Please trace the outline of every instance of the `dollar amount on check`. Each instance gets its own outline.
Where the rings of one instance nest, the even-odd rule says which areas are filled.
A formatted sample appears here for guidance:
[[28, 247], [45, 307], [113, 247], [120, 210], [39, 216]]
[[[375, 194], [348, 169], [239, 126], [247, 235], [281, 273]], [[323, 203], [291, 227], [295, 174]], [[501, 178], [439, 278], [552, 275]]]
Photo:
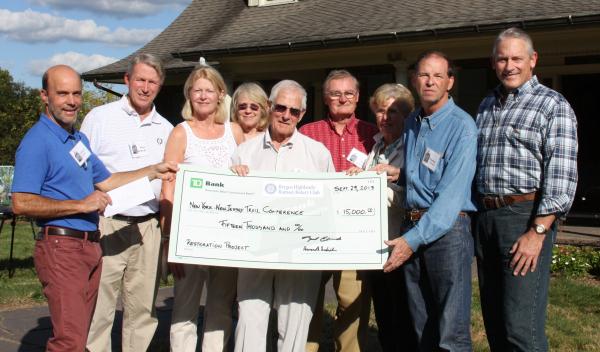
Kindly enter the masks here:
[[180, 165], [180, 170], [177, 175], [169, 252], [169, 262], [251, 268], [316, 270], [365, 269], [381, 269], [387, 259], [388, 249], [383, 242], [387, 237], [387, 223], [386, 178], [373, 172], [365, 172], [355, 176], [347, 176], [341, 173], [275, 173], [253, 172], [245, 177], [234, 175], [227, 170], [219, 171], [184, 165]]

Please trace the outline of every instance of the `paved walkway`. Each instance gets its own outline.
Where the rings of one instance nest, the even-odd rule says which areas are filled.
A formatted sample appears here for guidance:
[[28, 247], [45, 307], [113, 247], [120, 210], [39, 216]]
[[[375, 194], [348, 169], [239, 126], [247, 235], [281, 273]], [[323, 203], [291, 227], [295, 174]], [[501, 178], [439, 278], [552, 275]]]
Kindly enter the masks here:
[[[48, 309], [46, 305], [38, 307], [0, 311], [0, 352], [44, 352], [45, 344], [52, 332]], [[159, 324], [149, 351], [158, 350], [152, 346], [168, 346], [169, 330], [173, 298], [173, 287], [159, 289], [156, 304]], [[119, 306], [116, 313], [117, 318], [112, 333], [113, 351], [120, 351], [120, 338], [122, 311], [122, 307]], [[326, 303], [335, 302], [331, 280], [326, 287]], [[201, 301], [200, 314], [204, 305], [206, 289], [204, 289]], [[199, 326], [202, 326], [202, 313], [200, 319]]]
[[[47, 306], [40, 306], [31, 308], [0, 311], [0, 352], [33, 352], [44, 351], [45, 342], [51, 335], [51, 328]], [[159, 320], [159, 325], [153, 341], [152, 346], [166, 345], [168, 340], [169, 323], [171, 316], [172, 299], [173, 293], [172, 288], [164, 288], [159, 290], [157, 301], [157, 313]], [[600, 246], [600, 227], [593, 227], [562, 226], [556, 243], [563, 244], [582, 244]], [[335, 298], [330, 281], [326, 291], [326, 302], [334, 302]], [[120, 342], [120, 323], [116, 323], [113, 330], [113, 341]], [[117, 322], [119, 322], [123, 311], [117, 310]], [[114, 351], [120, 351], [119, 346], [115, 346]], [[200, 305], [204, 305], [204, 296]]]
[[561, 244], [587, 245], [591, 246], [600, 247], [600, 227], [569, 226], [560, 226], [558, 235], [556, 243]]
[[[3, 311], [0, 312], [0, 351], [5, 352], [33, 352], [44, 351], [46, 341], [51, 335], [52, 331], [47, 306], [40, 306], [31, 308]], [[168, 341], [169, 321], [170, 323], [171, 313], [173, 290], [169, 287], [160, 289], [157, 298], [157, 313], [159, 320], [159, 326], [154, 338], [153, 345], [159, 344], [163, 341]], [[113, 340], [120, 341], [120, 322], [122, 315], [122, 311], [120, 306], [117, 314], [119, 325], [115, 324], [113, 331]]]

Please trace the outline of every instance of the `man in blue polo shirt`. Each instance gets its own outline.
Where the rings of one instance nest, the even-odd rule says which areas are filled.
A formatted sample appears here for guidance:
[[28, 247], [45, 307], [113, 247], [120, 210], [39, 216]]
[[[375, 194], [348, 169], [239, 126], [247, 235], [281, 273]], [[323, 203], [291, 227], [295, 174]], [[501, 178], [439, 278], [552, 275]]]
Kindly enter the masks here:
[[53, 337], [47, 342], [47, 351], [84, 351], [89, 326], [96, 300], [101, 269], [101, 250], [99, 245], [98, 216], [112, 200], [105, 192], [124, 184], [145, 176], [151, 179], [172, 177], [176, 169], [175, 165], [164, 163], [153, 165], [132, 172], [111, 174], [97, 157], [90, 151], [88, 139], [73, 127], [82, 102], [82, 86], [79, 74], [68, 66], [58, 65], [47, 70], [42, 80], [41, 98], [45, 105], [45, 110], [40, 119], [27, 133], [17, 148], [14, 180], [12, 190], [14, 213], [36, 218], [40, 228], [34, 252], [35, 267], [47, 298], [53, 329]]

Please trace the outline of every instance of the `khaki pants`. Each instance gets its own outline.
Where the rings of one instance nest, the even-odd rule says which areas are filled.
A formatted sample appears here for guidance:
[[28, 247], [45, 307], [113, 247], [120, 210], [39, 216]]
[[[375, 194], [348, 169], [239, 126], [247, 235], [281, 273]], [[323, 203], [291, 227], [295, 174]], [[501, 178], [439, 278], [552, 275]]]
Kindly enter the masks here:
[[232, 327], [233, 321], [232, 316], [237, 294], [237, 285], [238, 269], [226, 267], [208, 267], [207, 297], [204, 312], [204, 321], [202, 347], [202, 352], [224, 352], [229, 350], [227, 344], [232, 334]]
[[303, 352], [306, 346], [307, 334], [314, 308], [321, 275], [319, 271], [239, 269], [238, 287], [239, 317], [235, 335], [235, 352], [263, 352], [267, 350], [267, 343], [271, 341], [267, 336], [269, 317], [272, 307], [277, 310], [278, 352]]
[[366, 276], [364, 273], [351, 270], [344, 271], [327, 271], [323, 272], [315, 313], [311, 322], [306, 348], [306, 352], [315, 352], [319, 350], [319, 344], [323, 327], [323, 311], [325, 286], [331, 277], [333, 279], [333, 285], [338, 301], [333, 331], [336, 351], [349, 352], [366, 351], [370, 310], [370, 293]]
[[101, 244], [103, 252], [103, 263], [97, 302], [91, 325], [87, 342], [87, 349], [92, 352], [101, 351], [111, 351], [111, 333], [118, 296], [121, 292], [123, 306], [122, 351], [146, 351], [154, 335], [158, 322], [156, 316], [154, 304], [158, 287], [158, 267], [161, 243], [161, 235], [158, 220], [153, 218], [141, 223], [136, 223], [101, 217], [99, 225], [101, 233]]
[[196, 352], [197, 338], [197, 326], [201, 296], [204, 283], [207, 280], [207, 298], [204, 313], [204, 330], [202, 342], [202, 352], [216, 352], [227, 351], [227, 344], [232, 332], [232, 309], [236, 298], [237, 268], [213, 267], [208, 267], [196, 265], [184, 265], [185, 277], [175, 280], [173, 309], [170, 335], [171, 351], [178, 352]]
[[184, 268], [185, 276], [179, 279], [175, 277], [174, 290], [174, 298], [170, 331], [170, 350], [177, 352], [192, 352], [196, 351], [197, 337], [197, 325], [199, 309], [203, 286], [207, 276], [207, 268], [204, 266], [184, 264]]

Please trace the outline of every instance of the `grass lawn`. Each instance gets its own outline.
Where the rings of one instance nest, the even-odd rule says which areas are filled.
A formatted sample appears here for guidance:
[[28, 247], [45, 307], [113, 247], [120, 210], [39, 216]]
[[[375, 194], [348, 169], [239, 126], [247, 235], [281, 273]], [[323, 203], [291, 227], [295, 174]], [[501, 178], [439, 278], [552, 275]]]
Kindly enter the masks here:
[[[547, 331], [552, 351], [600, 351], [600, 291], [600, 280], [587, 277], [577, 279], [562, 276], [552, 277], [548, 310]], [[9, 278], [7, 269], [10, 240], [10, 222], [6, 221], [0, 235], [0, 310], [20, 306], [27, 306], [45, 303], [39, 282], [36, 276], [32, 258], [34, 244], [31, 228], [27, 222], [18, 222], [15, 240], [13, 266], [15, 270], [13, 278]], [[475, 351], [488, 351], [481, 313], [477, 285], [474, 281], [472, 312], [472, 335]], [[376, 352], [380, 351], [377, 341], [377, 328], [372, 315], [368, 351]], [[331, 329], [335, 308], [333, 304], [328, 304], [326, 308], [329, 314], [325, 314], [326, 331], [324, 336], [331, 336]], [[324, 351], [333, 351], [333, 343], [330, 337], [323, 345]]]
[[41, 291], [41, 286], [37, 278], [32, 258], [34, 245], [32, 230], [29, 222], [19, 221], [16, 226], [12, 267], [14, 270], [14, 276], [9, 279], [8, 270], [8, 260], [9, 256], [11, 231], [10, 220], [5, 220], [0, 237], [0, 309], [8, 308], [16, 306], [32, 305], [44, 303], [45, 299]]

